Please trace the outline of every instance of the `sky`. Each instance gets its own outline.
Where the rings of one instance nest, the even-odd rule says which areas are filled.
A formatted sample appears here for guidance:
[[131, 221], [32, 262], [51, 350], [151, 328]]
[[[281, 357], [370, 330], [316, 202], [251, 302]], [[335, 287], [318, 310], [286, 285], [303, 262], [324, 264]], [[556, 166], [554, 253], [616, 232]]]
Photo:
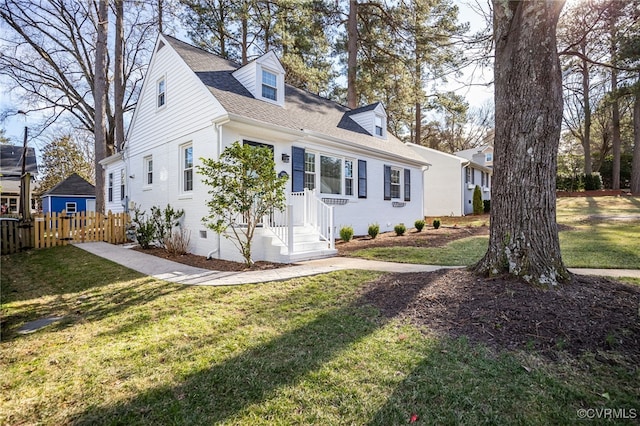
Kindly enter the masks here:
[[[488, 102], [492, 101], [493, 95], [493, 86], [483, 86], [482, 84], [492, 79], [491, 69], [484, 69], [484, 76], [477, 71], [472, 74], [471, 70], [467, 70], [464, 77], [455, 81], [449, 78], [449, 83], [445, 86], [447, 90], [452, 90], [465, 97], [472, 108], [479, 108]], [[26, 116], [22, 114], [7, 119], [4, 123], [0, 123], [0, 127], [6, 130], [5, 136], [9, 137], [15, 143], [22, 143], [25, 126], [35, 125], [39, 121], [34, 112]], [[471, 32], [477, 31], [485, 25], [484, 18], [476, 13], [468, 4], [476, 4], [476, 0], [453, 0], [454, 4], [458, 6], [460, 11], [459, 22], [469, 22]], [[9, 93], [5, 84], [0, 80], [0, 111], [8, 108], [20, 110], [22, 107], [18, 98]], [[41, 137], [36, 139], [31, 134], [28, 140], [29, 146], [35, 147], [39, 157], [47, 141]], [[472, 76], [474, 80], [474, 85], [466, 87], [462, 86], [464, 81], [468, 81]], [[186, 35], [179, 35], [178, 37], [188, 42]], [[487, 0], [477, 0], [482, 5]]]

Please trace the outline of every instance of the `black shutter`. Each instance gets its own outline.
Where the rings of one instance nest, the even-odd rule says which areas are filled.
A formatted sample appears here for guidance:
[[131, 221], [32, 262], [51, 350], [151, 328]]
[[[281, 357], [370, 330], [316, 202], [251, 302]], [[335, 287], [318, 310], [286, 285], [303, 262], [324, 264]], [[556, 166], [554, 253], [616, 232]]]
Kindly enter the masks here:
[[358, 160], [358, 198], [367, 198], [367, 171], [366, 166], [367, 164], [365, 160]]
[[410, 169], [404, 169], [404, 201], [410, 201], [411, 199], [411, 186], [410, 173]]
[[385, 165], [384, 166], [384, 200], [391, 200], [391, 166]]
[[302, 148], [292, 147], [292, 192], [300, 192], [304, 191], [304, 185], [305, 163], [304, 165], [305, 157], [305, 150]]

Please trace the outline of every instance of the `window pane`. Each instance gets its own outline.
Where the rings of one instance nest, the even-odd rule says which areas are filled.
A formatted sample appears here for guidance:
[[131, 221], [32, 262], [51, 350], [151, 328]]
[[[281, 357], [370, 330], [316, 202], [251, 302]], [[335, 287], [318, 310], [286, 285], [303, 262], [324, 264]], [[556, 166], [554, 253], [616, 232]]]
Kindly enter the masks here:
[[277, 93], [276, 89], [265, 85], [263, 85], [262, 88], [262, 97], [273, 100], [277, 100]]
[[308, 172], [315, 172], [315, 154], [311, 153], [305, 153], [305, 171]]
[[192, 147], [189, 147], [184, 149], [184, 166], [185, 168], [189, 168], [193, 167], [193, 158]]
[[321, 156], [321, 176], [320, 185], [322, 193], [331, 194], [341, 194], [342, 172], [342, 163], [340, 159], [332, 157]]
[[190, 169], [184, 171], [184, 191], [192, 191], [193, 189], [193, 171], [194, 170]]
[[263, 84], [265, 84], [272, 87], [276, 87], [277, 85], [277, 79], [276, 75], [272, 73], [265, 70], [262, 71], [263, 80]]

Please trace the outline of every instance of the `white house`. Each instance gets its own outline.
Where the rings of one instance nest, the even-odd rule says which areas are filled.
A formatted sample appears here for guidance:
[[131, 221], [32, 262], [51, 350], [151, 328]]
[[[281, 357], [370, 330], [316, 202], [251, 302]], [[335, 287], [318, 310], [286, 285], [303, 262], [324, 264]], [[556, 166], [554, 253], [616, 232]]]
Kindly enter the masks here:
[[290, 222], [274, 213], [254, 239], [253, 259], [286, 262], [335, 254], [333, 238], [342, 226], [352, 226], [357, 234], [366, 234], [369, 223], [379, 223], [381, 232], [391, 230], [397, 223], [405, 223], [409, 228], [415, 220], [423, 217], [423, 172], [427, 163], [387, 131], [385, 110], [380, 102], [353, 110], [284, 83], [285, 73], [275, 54], [270, 52], [245, 65], [241, 66], [171, 37], [159, 35], [122, 152], [103, 161], [107, 207], [115, 211], [129, 201], [148, 211], [154, 205], [163, 208], [167, 205], [185, 210], [184, 225], [191, 233], [191, 253], [241, 261], [240, 254], [230, 242], [207, 229], [201, 220], [207, 213], [206, 202], [209, 188], [204, 185], [196, 168], [203, 158], [217, 158], [224, 148], [236, 141], [248, 144], [269, 146], [273, 149], [277, 172], [290, 176], [287, 190]]
[[[492, 168], [475, 162], [470, 159], [481, 160], [478, 156], [474, 156], [478, 149], [468, 150], [471, 158], [446, 153], [434, 149], [419, 145], [408, 143], [406, 145], [419, 156], [429, 163], [424, 175], [424, 208], [425, 216], [463, 216], [473, 213], [473, 194], [476, 185], [480, 186], [482, 192], [483, 200], [491, 200], [490, 184], [492, 177]], [[488, 147], [486, 155], [493, 152], [492, 148]], [[487, 148], [483, 146], [480, 150]]]
[[465, 214], [473, 214], [473, 207], [472, 203], [475, 186], [481, 187], [483, 201], [491, 199], [491, 183], [493, 171], [493, 147], [490, 145], [484, 145], [477, 148], [470, 149], [456, 152], [455, 155], [469, 160], [470, 162], [466, 169], [464, 182]]
[[424, 216], [465, 216], [465, 190], [464, 182], [466, 166], [471, 162], [460, 157], [420, 145], [407, 143], [408, 147], [430, 164], [424, 172]]

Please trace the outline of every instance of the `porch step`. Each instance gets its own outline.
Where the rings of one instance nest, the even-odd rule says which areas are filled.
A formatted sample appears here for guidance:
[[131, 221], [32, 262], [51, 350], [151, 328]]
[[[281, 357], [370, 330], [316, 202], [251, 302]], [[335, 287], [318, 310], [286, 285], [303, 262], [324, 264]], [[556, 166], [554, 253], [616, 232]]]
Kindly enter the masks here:
[[308, 260], [336, 256], [337, 250], [328, 248], [328, 242], [321, 240], [318, 233], [312, 227], [296, 226], [294, 229], [294, 246], [292, 251], [290, 252], [283, 242], [274, 236], [270, 237], [271, 242], [266, 251], [267, 258], [271, 261], [283, 263], [290, 263], [304, 260]]

